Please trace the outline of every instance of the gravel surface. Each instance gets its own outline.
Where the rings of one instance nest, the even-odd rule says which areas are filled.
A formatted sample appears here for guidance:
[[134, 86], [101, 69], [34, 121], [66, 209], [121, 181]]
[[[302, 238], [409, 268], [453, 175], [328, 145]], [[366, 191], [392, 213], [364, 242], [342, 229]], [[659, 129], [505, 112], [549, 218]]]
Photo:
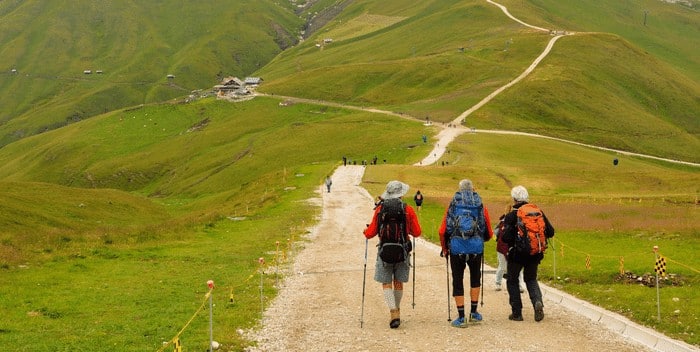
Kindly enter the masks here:
[[[484, 304], [478, 309], [484, 318], [483, 322], [461, 329], [451, 327], [448, 321], [448, 298], [453, 319], [457, 315], [452, 297], [448, 297], [446, 261], [439, 256], [439, 246], [417, 239], [415, 293], [412, 279], [406, 284], [401, 307], [401, 326], [397, 329], [389, 329], [389, 311], [384, 301], [380, 284], [373, 281], [376, 238], [369, 241], [367, 260], [363, 313], [363, 271], [365, 260], [365, 240], [361, 232], [372, 216], [373, 198], [360, 184], [364, 171], [362, 166], [341, 166], [334, 172], [332, 193], [320, 188], [318, 200], [323, 206], [320, 221], [311, 231], [296, 256], [292, 270], [281, 283], [280, 293], [265, 312], [261, 328], [245, 332], [246, 336], [258, 344], [246, 351], [415, 351], [586, 351], [649, 351], [645, 348], [584, 317], [578, 315], [557, 304], [545, 300], [545, 320], [535, 323], [527, 293], [523, 294], [525, 320], [521, 322], [508, 321], [509, 308], [507, 291], [497, 291], [493, 288], [494, 269], [486, 267], [484, 281]], [[495, 250], [493, 243], [487, 243], [487, 250]]]

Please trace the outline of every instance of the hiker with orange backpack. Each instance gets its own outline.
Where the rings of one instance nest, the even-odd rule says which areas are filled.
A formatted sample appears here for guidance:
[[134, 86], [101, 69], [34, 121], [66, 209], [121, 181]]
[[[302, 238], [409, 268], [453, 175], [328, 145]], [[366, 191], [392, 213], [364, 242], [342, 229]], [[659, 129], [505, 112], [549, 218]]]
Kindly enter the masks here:
[[[483, 204], [479, 194], [475, 191], [471, 180], [464, 179], [459, 182], [459, 189], [455, 194], [446, 210], [444, 218], [438, 231], [442, 248], [441, 256], [445, 256], [450, 265], [452, 272], [452, 292], [459, 316], [450, 324], [454, 327], [465, 328], [469, 322], [482, 322], [482, 315], [477, 311], [479, 295], [481, 289], [484, 242], [490, 240], [493, 236], [488, 210]], [[470, 311], [468, 315], [465, 311], [465, 299], [464, 274], [467, 267], [469, 268], [470, 297]]]
[[523, 306], [519, 289], [519, 273], [523, 270], [523, 277], [530, 299], [534, 308], [534, 320], [538, 322], [544, 318], [544, 306], [542, 300], [542, 294], [537, 279], [538, 268], [539, 264], [544, 257], [544, 253], [547, 247], [547, 240], [555, 235], [555, 231], [542, 210], [534, 204], [529, 203], [529, 195], [526, 188], [519, 185], [511, 189], [511, 196], [514, 202], [512, 211], [507, 214], [504, 219], [504, 226], [503, 241], [508, 244], [507, 269], [507, 286], [511, 308], [510, 320], [523, 321], [522, 310]]
[[400, 305], [403, 294], [403, 283], [408, 282], [410, 269], [410, 254], [412, 247], [409, 235], [418, 238], [421, 234], [421, 228], [416, 214], [412, 207], [400, 199], [410, 190], [408, 185], [399, 181], [389, 181], [386, 187], [386, 191], [380, 196], [381, 200], [375, 209], [372, 220], [363, 233], [367, 240], [379, 235], [379, 240], [374, 280], [381, 283], [385, 300], [390, 310], [390, 328], [395, 329], [400, 326]]

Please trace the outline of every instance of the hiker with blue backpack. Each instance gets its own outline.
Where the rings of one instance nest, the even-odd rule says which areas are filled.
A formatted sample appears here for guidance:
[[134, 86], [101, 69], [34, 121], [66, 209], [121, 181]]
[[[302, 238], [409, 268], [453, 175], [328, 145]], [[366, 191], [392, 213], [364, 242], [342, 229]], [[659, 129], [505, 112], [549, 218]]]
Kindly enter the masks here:
[[395, 329], [400, 326], [400, 305], [403, 294], [403, 283], [408, 282], [410, 269], [410, 255], [412, 246], [409, 235], [415, 238], [421, 236], [421, 228], [415, 212], [411, 206], [403, 202], [401, 198], [408, 192], [409, 188], [407, 184], [395, 180], [388, 182], [385, 192], [380, 196], [381, 201], [375, 208], [372, 220], [363, 233], [366, 239], [366, 245], [368, 240], [378, 235], [379, 239], [375, 270], [374, 280], [381, 283], [385, 300], [390, 310], [390, 328]]
[[[483, 319], [481, 314], [477, 311], [481, 283], [484, 247], [484, 242], [494, 237], [487, 208], [483, 204], [481, 198], [474, 188], [471, 180], [464, 179], [459, 182], [459, 189], [455, 194], [446, 210], [439, 232], [442, 249], [441, 255], [446, 258], [452, 271], [452, 292], [459, 316], [450, 324], [455, 327], [466, 327], [469, 322], [479, 322]], [[464, 273], [467, 266], [469, 268], [470, 284], [470, 311], [467, 317], [465, 310], [465, 302]]]
[[524, 280], [534, 311], [534, 320], [538, 322], [544, 318], [544, 307], [542, 299], [542, 294], [537, 279], [538, 268], [539, 264], [544, 257], [544, 253], [547, 247], [547, 240], [555, 235], [555, 231], [542, 210], [534, 204], [529, 203], [529, 195], [527, 189], [522, 186], [517, 186], [511, 189], [511, 196], [514, 202], [512, 211], [506, 214], [504, 221], [503, 241], [508, 244], [507, 267], [507, 286], [512, 313], [508, 316], [511, 321], [523, 321], [521, 293], [518, 288], [519, 282], [518, 275], [522, 271]]

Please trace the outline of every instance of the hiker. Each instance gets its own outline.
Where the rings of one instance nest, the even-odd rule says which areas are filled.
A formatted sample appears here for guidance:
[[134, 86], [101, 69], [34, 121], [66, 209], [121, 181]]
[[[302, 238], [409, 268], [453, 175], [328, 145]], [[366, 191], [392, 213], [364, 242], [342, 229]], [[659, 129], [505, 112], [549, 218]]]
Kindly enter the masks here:
[[[503, 241], [504, 223], [505, 215], [509, 213], [513, 207], [509, 204], [506, 208], [505, 213], [499, 217], [499, 222], [496, 226], [494, 233], [496, 240], [496, 248], [498, 264], [495, 276], [495, 291], [502, 291], [502, 280], [507, 274], [507, 261], [508, 245]], [[519, 289], [522, 294], [525, 290], [522, 272], [520, 272], [519, 279]]]
[[[400, 199], [409, 191], [409, 186], [399, 181], [394, 180], [387, 183], [385, 192], [381, 196], [381, 201], [375, 209], [372, 220], [364, 231], [364, 235], [368, 240], [378, 235], [380, 239], [375, 268], [374, 280], [382, 284], [384, 297], [390, 311], [390, 328], [395, 329], [400, 326], [400, 305], [403, 294], [403, 283], [408, 282], [409, 276], [411, 243], [409, 236], [417, 237], [421, 235], [421, 228], [414, 209]], [[388, 212], [395, 208], [401, 214], [393, 217]]]
[[511, 196], [513, 200], [513, 210], [506, 214], [504, 220], [504, 227], [503, 240], [509, 247], [507, 258], [507, 286], [512, 313], [508, 316], [510, 320], [523, 321], [521, 293], [518, 289], [518, 275], [522, 270], [524, 282], [534, 309], [534, 319], [538, 322], [544, 318], [544, 308], [541, 291], [537, 279], [537, 273], [539, 264], [544, 257], [544, 251], [546, 247], [546, 240], [554, 236], [555, 231], [547, 218], [541, 210], [534, 205], [529, 203], [529, 195], [526, 188], [519, 185], [511, 189]]
[[325, 180], [325, 184], [327, 188], [328, 193], [330, 193], [331, 189], [332, 181], [330, 177], [331, 176], [327, 176]]
[[423, 200], [423, 195], [422, 195], [420, 190], [417, 190], [416, 194], [414, 196], [414, 200], [416, 207], [416, 208], [419, 212], [421, 209], [422, 204]]
[[[478, 193], [474, 191], [472, 181], [464, 179], [459, 182], [459, 188], [446, 210], [443, 220], [439, 229], [439, 233], [442, 250], [441, 255], [448, 258], [452, 272], [452, 284], [453, 294], [459, 317], [452, 322], [453, 327], [466, 327], [468, 322], [480, 322], [483, 318], [477, 310], [479, 295], [481, 287], [481, 267], [483, 259], [484, 242], [490, 240], [493, 235], [488, 211], [482, 202]], [[464, 273], [466, 267], [469, 267], [470, 285], [470, 313], [466, 318], [465, 310]]]

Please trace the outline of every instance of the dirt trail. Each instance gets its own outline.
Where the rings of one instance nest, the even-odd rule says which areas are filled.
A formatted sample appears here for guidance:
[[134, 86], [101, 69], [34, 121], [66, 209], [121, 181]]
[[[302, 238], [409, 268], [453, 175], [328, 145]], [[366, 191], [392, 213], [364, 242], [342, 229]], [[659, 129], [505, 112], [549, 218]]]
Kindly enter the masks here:
[[[295, 260], [292, 271], [282, 283], [280, 293], [265, 313], [261, 329], [249, 332], [249, 337], [259, 343], [251, 351], [460, 351], [466, 349], [473, 351], [646, 351], [645, 347], [635, 344], [602, 326], [545, 299], [545, 320], [536, 324], [530, 306], [523, 310], [525, 322], [514, 322], [506, 319], [510, 311], [507, 292], [493, 290], [494, 271], [487, 267], [484, 280], [484, 305], [479, 309], [485, 318], [482, 323], [463, 329], [453, 328], [448, 324], [446, 262], [439, 255], [439, 246], [418, 239], [416, 251], [415, 308], [412, 308], [413, 295], [412, 280], [407, 284], [401, 306], [402, 326], [396, 330], [388, 328], [389, 313], [379, 284], [373, 281], [376, 238], [369, 241], [365, 293], [363, 328], [360, 328], [362, 298], [365, 240], [361, 232], [372, 216], [373, 198], [360, 184], [364, 171], [362, 166], [338, 167], [333, 176], [333, 186], [331, 194], [319, 188], [323, 206], [322, 214], [318, 225], [314, 227]], [[456, 314], [454, 304], [450, 296], [451, 318]], [[487, 243], [487, 250], [495, 250], [495, 243]], [[524, 302], [529, 302], [526, 292], [523, 296]]]

